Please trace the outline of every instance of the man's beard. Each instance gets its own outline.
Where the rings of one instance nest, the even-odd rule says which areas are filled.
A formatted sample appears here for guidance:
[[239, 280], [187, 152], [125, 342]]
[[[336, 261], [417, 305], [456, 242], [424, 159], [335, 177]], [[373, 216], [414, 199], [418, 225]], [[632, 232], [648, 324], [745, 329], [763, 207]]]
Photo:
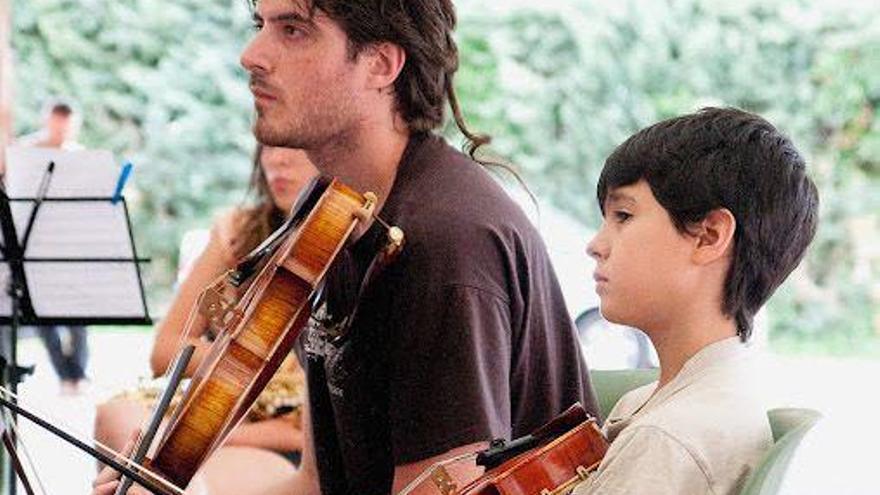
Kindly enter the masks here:
[[[268, 117], [258, 110], [253, 129], [257, 141], [265, 145], [271, 146], [302, 149], [306, 151], [322, 147], [326, 143], [333, 141], [337, 136], [344, 133], [347, 123], [344, 119], [344, 114], [341, 109], [325, 106], [323, 115], [315, 115], [307, 114], [297, 116], [285, 121], [273, 123]], [[330, 113], [326, 113], [329, 110], [335, 110]]]
[[305, 149], [302, 142], [289, 132], [281, 131], [268, 125], [261, 125], [259, 118], [254, 125], [253, 131], [257, 141], [262, 144], [268, 146], [290, 148], [298, 148]]

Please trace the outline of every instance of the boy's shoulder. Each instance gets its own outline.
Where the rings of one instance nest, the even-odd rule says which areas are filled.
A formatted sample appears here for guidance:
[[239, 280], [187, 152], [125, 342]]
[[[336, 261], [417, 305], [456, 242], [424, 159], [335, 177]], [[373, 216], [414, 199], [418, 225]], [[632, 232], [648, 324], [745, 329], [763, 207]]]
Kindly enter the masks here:
[[[632, 425], [652, 426], [682, 439], [690, 437], [703, 438], [713, 432], [746, 427], [761, 430], [765, 425], [769, 435], [769, 423], [766, 416], [767, 406], [760, 380], [761, 357], [744, 349], [726, 350], [716, 347], [711, 355], [703, 354], [697, 357], [708, 357], [717, 359], [705, 359], [701, 362], [690, 361], [676, 378], [660, 390], [656, 390], [656, 383], [647, 385], [634, 390], [621, 399], [619, 414], [636, 412], [634, 407], [644, 407], [632, 421]], [[734, 346], [729, 344], [723, 344], [729, 348]]]
[[681, 383], [670, 382], [672, 389], [657, 391], [658, 397], [651, 397], [655, 393], [656, 383], [633, 390], [622, 398], [610, 416], [606, 428], [610, 432], [618, 430], [613, 442], [629, 444], [631, 448], [664, 451], [646, 444], [662, 443], [687, 454], [712, 483], [727, 485], [756, 465], [764, 453], [772, 444], [772, 437], [766, 413], [766, 403], [758, 383], [753, 356], [744, 356], [717, 366], [708, 366], [699, 376]]

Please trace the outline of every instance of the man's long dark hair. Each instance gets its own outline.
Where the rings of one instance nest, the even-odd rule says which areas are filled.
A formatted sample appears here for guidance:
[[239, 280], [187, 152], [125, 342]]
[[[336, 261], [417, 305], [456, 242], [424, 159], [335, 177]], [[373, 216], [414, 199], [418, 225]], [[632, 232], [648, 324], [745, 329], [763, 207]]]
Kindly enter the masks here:
[[[445, 106], [448, 101], [454, 122], [466, 140], [464, 150], [481, 165], [501, 168], [510, 172], [535, 201], [530, 191], [519, 174], [512, 166], [496, 161], [477, 158], [476, 153], [483, 146], [491, 142], [491, 136], [473, 131], [466, 124], [454, 86], [454, 76], [459, 67], [458, 48], [453, 36], [457, 20], [452, 0], [307, 0], [310, 16], [319, 10], [340, 26], [347, 36], [349, 44], [349, 54], [353, 59], [364, 49], [377, 43], [388, 42], [400, 46], [406, 53], [406, 62], [394, 85], [396, 109], [414, 135], [438, 129], [443, 123]], [[253, 8], [260, 0], [250, 0]]]
[[448, 100], [456, 126], [468, 140], [467, 151], [472, 157], [479, 147], [490, 142], [489, 136], [472, 132], [465, 123], [453, 84], [454, 76], [459, 66], [458, 48], [452, 36], [457, 22], [452, 0], [381, 0], [359, 1], [335, 0], [311, 0], [311, 9], [321, 11], [338, 24], [348, 37], [350, 56], [355, 57], [365, 48], [376, 43], [389, 42], [400, 46], [406, 53], [406, 62], [394, 85], [395, 100], [398, 111], [413, 133], [423, 133], [439, 128], [443, 122], [445, 105]]

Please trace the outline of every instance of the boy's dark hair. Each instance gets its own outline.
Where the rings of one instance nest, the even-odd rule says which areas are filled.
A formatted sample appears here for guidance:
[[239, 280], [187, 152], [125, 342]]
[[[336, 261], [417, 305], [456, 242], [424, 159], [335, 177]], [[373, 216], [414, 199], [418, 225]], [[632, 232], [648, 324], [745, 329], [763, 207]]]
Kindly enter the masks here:
[[607, 194], [617, 188], [645, 180], [659, 203], [666, 209], [677, 229], [683, 233], [713, 210], [726, 207], [736, 219], [732, 259], [725, 282], [722, 311], [736, 321], [738, 335], [745, 342], [751, 335], [754, 315], [801, 260], [816, 231], [819, 199], [816, 187], [806, 174], [805, 162], [790, 140], [764, 119], [756, 115], [733, 108], [706, 108], [698, 112], [660, 122], [638, 132], [618, 147], [607, 159], [598, 183], [597, 198], [602, 209]]

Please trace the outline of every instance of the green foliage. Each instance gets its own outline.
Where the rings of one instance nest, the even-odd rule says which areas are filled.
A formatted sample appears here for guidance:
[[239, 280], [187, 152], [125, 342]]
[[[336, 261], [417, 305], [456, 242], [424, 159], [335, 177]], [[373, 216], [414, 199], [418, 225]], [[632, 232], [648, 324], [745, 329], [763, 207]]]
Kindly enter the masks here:
[[787, 288], [771, 302], [772, 326], [773, 342], [806, 340], [826, 343], [830, 349], [880, 338], [880, 254], [876, 247], [880, 238], [880, 118], [876, 117], [880, 100], [880, 6], [868, 6], [865, 12], [852, 12], [828, 3], [789, 1], [728, 3], [693, 0], [633, 0], [617, 3], [593, 2], [561, 12], [522, 9], [486, 26], [499, 69], [494, 90], [471, 98], [484, 107], [492, 100], [504, 101], [505, 112], [491, 126], [498, 135], [493, 149], [521, 167], [540, 197], [548, 198], [594, 227], [599, 223], [594, 187], [605, 156], [631, 133], [656, 121], [710, 105], [731, 105], [760, 113], [791, 135], [807, 158], [822, 199], [820, 229], [804, 264], [804, 283]]
[[[458, 39], [463, 60], [455, 83], [470, 128], [494, 135], [491, 152], [519, 166], [534, 191], [594, 227], [599, 223], [594, 187], [605, 156], [631, 133], [653, 122], [710, 105], [732, 105], [761, 113], [792, 136], [808, 159], [822, 198], [820, 231], [796, 280], [783, 287], [771, 304], [772, 340], [787, 349], [804, 348], [791, 342], [821, 342], [838, 351], [877, 338], [880, 267], [880, 137], [880, 6], [866, 5], [856, 11], [829, 1], [631, 0], [557, 3], [557, 8], [476, 8], [476, 2], [463, 2]], [[179, 234], [194, 226], [206, 226], [216, 209], [241, 201], [249, 168], [251, 100], [237, 58], [248, 37], [249, 14], [244, 0], [127, 0], [34, 0], [16, 3], [14, 41], [18, 61], [16, 111], [19, 133], [34, 129], [41, 103], [48, 95], [70, 95], [84, 110], [82, 141], [88, 146], [109, 148], [136, 163], [134, 205], [138, 245], [154, 259], [149, 286], [169, 289]], [[453, 125], [447, 124], [443, 133], [459, 140]]]
[[173, 279], [178, 240], [186, 229], [207, 225], [216, 209], [230, 206], [243, 198], [254, 141], [249, 128], [252, 105], [244, 71], [239, 67], [237, 54], [247, 38], [251, 20], [244, 1], [210, 0], [168, 2], [157, 0], [126, 1], [98, 0], [82, 1], [42, 0], [18, 3], [15, 10], [13, 42], [17, 60], [17, 95], [15, 106], [19, 133], [39, 126], [39, 110], [46, 97], [63, 94], [76, 101], [83, 114], [81, 140], [86, 146], [112, 149], [118, 157], [131, 159], [135, 166], [132, 196], [136, 238], [140, 250], [155, 260], [149, 269], [148, 287], [161, 287], [166, 295]]

